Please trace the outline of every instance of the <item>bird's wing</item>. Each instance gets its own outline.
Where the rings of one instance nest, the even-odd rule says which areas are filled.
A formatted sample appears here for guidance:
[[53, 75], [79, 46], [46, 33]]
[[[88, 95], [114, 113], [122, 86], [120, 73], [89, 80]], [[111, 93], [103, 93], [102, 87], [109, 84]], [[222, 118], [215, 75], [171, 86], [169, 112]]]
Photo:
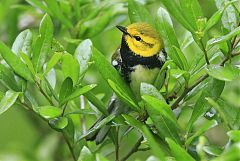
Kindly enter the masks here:
[[122, 70], [119, 68], [121, 68], [122, 60], [120, 52], [120, 49], [117, 49], [113, 55], [112, 54], [111, 63], [118, 71]]

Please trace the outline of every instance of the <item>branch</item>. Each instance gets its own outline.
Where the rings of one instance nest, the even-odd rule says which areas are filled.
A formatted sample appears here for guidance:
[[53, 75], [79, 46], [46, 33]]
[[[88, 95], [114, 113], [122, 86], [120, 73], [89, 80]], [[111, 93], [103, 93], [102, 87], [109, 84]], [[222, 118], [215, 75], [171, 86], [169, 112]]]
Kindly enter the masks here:
[[[183, 93], [181, 94], [171, 106], [172, 109], [176, 109], [181, 101], [182, 101], [183, 97], [184, 99], [186, 95], [193, 89], [207, 78], [210, 76], [207, 74], [204, 75], [196, 82], [191, 86], [184, 89]], [[218, 65], [222, 66], [231, 58], [229, 57], [227, 57]], [[231, 54], [231, 57], [234, 57], [240, 55], [240, 52], [238, 53]]]
[[205, 60], [208, 66], [210, 64], [207, 54], [207, 52], [205, 48], [202, 40], [200, 40], [200, 43], [202, 47], [203, 53], [204, 51]]
[[116, 137], [115, 150], [116, 161], [119, 161], [119, 127], [120, 126], [116, 127]]
[[120, 161], [125, 161], [134, 153], [138, 151], [139, 146], [140, 146], [143, 139], [144, 139], [142, 135], [137, 141], [135, 144], [127, 154], [127, 155], [123, 157]]
[[43, 95], [48, 101], [51, 105], [54, 105], [51, 99], [44, 91], [41, 86], [37, 81], [36, 84], [40, 91]]

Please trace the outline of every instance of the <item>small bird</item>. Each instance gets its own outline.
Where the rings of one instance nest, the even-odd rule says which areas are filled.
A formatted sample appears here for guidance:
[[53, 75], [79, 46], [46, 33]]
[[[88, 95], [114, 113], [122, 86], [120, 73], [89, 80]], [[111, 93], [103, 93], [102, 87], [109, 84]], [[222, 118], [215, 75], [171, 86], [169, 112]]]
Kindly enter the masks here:
[[[140, 86], [142, 82], [153, 84], [161, 68], [166, 60], [166, 54], [163, 43], [157, 31], [150, 25], [146, 23], [140, 22], [138, 23], [133, 23], [126, 27], [120, 26], [115, 26], [123, 33], [122, 38], [121, 47], [113, 54], [111, 64], [118, 70], [120, 74], [129, 85], [136, 97], [139, 102], [141, 100], [140, 91]], [[108, 105], [108, 112], [112, 114], [118, 115], [122, 113], [127, 113], [128, 109], [114, 94], [111, 100]], [[110, 125], [107, 125], [91, 136], [86, 137], [87, 140], [92, 140], [96, 139], [96, 145], [102, 142], [110, 129]], [[96, 126], [104, 117], [102, 116], [92, 127]]]

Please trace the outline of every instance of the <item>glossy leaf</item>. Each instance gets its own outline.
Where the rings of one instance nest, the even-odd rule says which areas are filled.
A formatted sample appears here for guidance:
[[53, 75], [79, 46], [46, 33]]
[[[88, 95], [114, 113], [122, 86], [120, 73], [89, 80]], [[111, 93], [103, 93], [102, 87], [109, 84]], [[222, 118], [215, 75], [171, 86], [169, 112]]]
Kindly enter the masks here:
[[33, 6], [40, 8], [42, 11], [46, 11], [47, 13], [51, 13], [51, 11], [47, 8], [49, 7], [47, 7], [42, 3], [40, 2], [42, 1], [34, 0], [26, 0], [27, 2]]
[[0, 80], [2, 84], [3, 82], [4, 86], [6, 86], [8, 88], [13, 90], [14, 91], [21, 91], [20, 87], [19, 87], [15, 78], [15, 75], [11, 68], [4, 66], [6, 65], [0, 64]]
[[74, 56], [77, 60], [80, 66], [80, 75], [86, 72], [87, 69], [89, 65], [88, 64], [89, 61], [92, 55], [91, 46], [92, 48], [92, 43], [90, 39], [85, 39], [87, 40], [82, 41], [78, 46], [75, 51]]
[[86, 146], [84, 146], [81, 151], [79, 157], [77, 161], [95, 161], [95, 157], [91, 152]]
[[20, 93], [19, 92], [15, 92], [11, 90], [8, 90], [3, 97], [0, 102], [0, 115], [7, 111], [9, 108], [13, 106], [17, 99]]
[[88, 85], [81, 87], [83, 86], [80, 86], [74, 90], [71, 94], [64, 99], [62, 99], [64, 100], [60, 103], [63, 104], [66, 102], [76, 98], [79, 97], [79, 96], [84, 94], [90, 91], [91, 90], [97, 86], [94, 84], [90, 84], [92, 85]]
[[[108, 80], [110, 80], [116, 84], [123, 92], [124, 90], [125, 95], [129, 98], [135, 102], [136, 99], [135, 98], [132, 92], [129, 87], [122, 78], [118, 72], [106, 59], [96, 48], [92, 48], [93, 53], [93, 57], [92, 57], [96, 66], [97, 66], [100, 73], [103, 78], [108, 82]], [[137, 110], [136, 108], [135, 110]]]
[[27, 66], [30, 71], [31, 71], [32, 75], [34, 75], [35, 77], [36, 71], [35, 73], [34, 67], [31, 61], [27, 55], [25, 53], [21, 52], [20, 53], [21, 57]]
[[83, 95], [97, 108], [102, 114], [106, 116], [108, 115], [108, 111], [106, 110], [106, 106], [101, 100], [97, 98], [93, 92], [90, 91], [84, 94]]
[[235, 36], [240, 34], [240, 26], [236, 28], [229, 33], [223, 36], [216, 38], [214, 38], [208, 41], [207, 44], [207, 50], [208, 50], [215, 45], [222, 43], [229, 40]]
[[234, 144], [227, 150], [218, 157], [214, 159], [210, 160], [213, 161], [235, 161], [240, 159], [240, 153], [239, 155], [240, 147], [240, 143], [236, 143]]
[[60, 108], [53, 106], [40, 106], [39, 108], [38, 106], [38, 111], [41, 116], [47, 119], [50, 119], [55, 118], [61, 115], [62, 111]]
[[[188, 66], [187, 63], [185, 56], [178, 50], [177, 51], [175, 50], [176, 49], [179, 48], [179, 44], [173, 28], [173, 25], [170, 16], [167, 11], [163, 8], [160, 7], [158, 10], [157, 15], [157, 21], [156, 23], [157, 29], [160, 34], [161, 35], [164, 42], [166, 51], [170, 58], [177, 64], [180, 69], [184, 69], [185, 65], [186, 67]], [[175, 46], [175, 49], [174, 49], [173, 46]], [[179, 53], [177, 52], [178, 51], [179, 51]]]
[[227, 133], [230, 138], [230, 140], [234, 141], [235, 142], [240, 142], [240, 130], [231, 130], [233, 131], [228, 131], [228, 133]]
[[207, 70], [207, 73], [211, 76], [217, 79], [225, 81], [231, 81], [239, 75], [240, 70], [229, 64], [225, 65], [224, 67], [220, 66], [210, 65]]
[[131, 22], [131, 23], [140, 22], [145, 22], [153, 25], [153, 23], [152, 18], [150, 14], [146, 8], [146, 6], [144, 6], [133, 0], [128, 0], [128, 12], [129, 18]]
[[12, 46], [12, 50], [16, 55], [20, 55], [20, 52], [22, 52], [28, 55], [29, 57], [31, 54], [31, 52], [32, 48], [31, 50], [32, 41], [33, 37], [31, 32], [28, 28], [27, 30], [22, 31], [17, 37], [14, 42]]
[[145, 95], [146, 96], [142, 96], [142, 97], [146, 104], [146, 109], [150, 117], [157, 129], [160, 137], [163, 139], [166, 137], [172, 138], [174, 140], [179, 143], [180, 143], [180, 139], [178, 134], [179, 132], [176, 118], [173, 113], [170, 106], [164, 102], [157, 99], [153, 97]]
[[225, 8], [225, 10], [223, 14], [221, 19], [222, 21], [223, 27], [229, 31], [231, 31], [235, 28], [237, 27], [237, 20], [238, 18], [234, 8], [231, 4], [232, 3], [237, 1], [239, 0], [231, 0], [233, 1], [225, 0], [216, 0], [215, 2], [218, 9], [220, 9], [220, 10]]
[[185, 143], [185, 146], [188, 147], [194, 139], [201, 135], [209, 129], [214, 126], [217, 125], [217, 124], [215, 120], [210, 120], [212, 121], [209, 121], [199, 128], [199, 130], [195, 132], [192, 136], [187, 139]]
[[141, 96], [146, 95], [148, 95], [156, 98], [164, 102], [165, 102], [165, 100], [163, 96], [161, 94], [153, 85], [149, 84], [143, 82], [142, 84], [141, 82], [140, 90]]
[[78, 82], [80, 70], [78, 62], [71, 54], [64, 54], [62, 57], [62, 70], [65, 78], [69, 77], [71, 78], [73, 82], [73, 86], [75, 86]]
[[45, 72], [43, 73], [46, 74], [59, 62], [59, 61], [62, 57], [63, 54], [60, 52], [56, 52], [47, 63]]
[[192, 156], [188, 154], [187, 151], [186, 151], [178, 144], [171, 139], [170, 138], [166, 138], [166, 140], [170, 148], [172, 153], [176, 160], [177, 161], [181, 161], [185, 160], [186, 161], [195, 161], [195, 159], [191, 157]]
[[165, 159], [165, 155], [163, 150], [159, 145], [153, 135], [147, 127], [146, 125], [145, 125], [141, 122], [135, 119], [131, 116], [127, 115], [123, 115], [124, 118], [128, 124], [137, 128], [142, 131], [142, 132], [145, 136], [146, 137], [150, 147], [151, 147], [151, 149], [154, 155], [156, 156], [163, 161], [167, 160]]
[[[195, 33], [196, 29], [195, 27], [194, 29], [194, 25], [187, 21], [186, 17], [183, 15], [184, 11], [182, 10], [181, 9], [177, 2], [174, 0], [168, 1], [170, 0], [161, 0], [161, 1], [173, 17], [188, 30], [193, 33]], [[159, 12], [162, 10], [157, 11]]]
[[202, 13], [200, 5], [198, 1], [199, 0], [180, 0], [179, 3], [180, 1], [181, 10], [185, 12], [182, 12], [182, 13], [184, 16], [186, 20], [188, 20], [189, 23], [193, 26], [196, 31], [198, 27], [197, 22], [197, 20], [201, 17], [203, 17], [203, 13]]
[[61, 102], [67, 98], [65, 97], [68, 97], [72, 92], [73, 86], [73, 82], [71, 78], [69, 77], [67, 77], [63, 82], [60, 90], [59, 97], [60, 102]]
[[35, 68], [35, 71], [38, 72], [42, 69], [43, 65], [44, 64], [47, 57], [50, 51], [51, 47], [52, 40], [53, 34], [53, 24], [51, 19], [49, 15], [45, 14], [40, 24], [39, 33], [40, 34], [37, 39], [34, 46], [33, 53], [32, 62]]
[[132, 107], [133, 110], [138, 110], [138, 105], [134, 102], [135, 101], [131, 99], [125, 92], [126, 91], [124, 91], [115, 83], [113, 81], [109, 79], [108, 81], [109, 85], [113, 90], [115, 93], [120, 99], [122, 101], [131, 107]]
[[217, 24], [219, 20], [220, 20], [224, 10], [222, 9], [223, 10], [219, 10], [213, 14], [211, 18], [207, 21], [205, 28], [204, 26], [204, 31], [203, 32], [205, 33], [210, 29], [216, 24]]
[[60, 6], [59, 6], [57, 1], [48, 0], [44, 0], [44, 1], [47, 5], [52, 14], [60, 21], [69, 28], [73, 27], [72, 26], [72, 24], [70, 20], [63, 14], [61, 9]]
[[30, 71], [26, 65], [22, 62], [20, 58], [15, 55], [4, 43], [0, 42], [0, 53], [4, 59], [7, 63], [15, 72], [16, 73], [25, 79], [31, 82], [34, 82], [33, 77]]
[[200, 96], [197, 100], [194, 106], [194, 107], [189, 123], [187, 127], [187, 130], [190, 131], [194, 122], [202, 115], [208, 110], [209, 106], [205, 98], [208, 97], [210, 97], [214, 99], [214, 100], [218, 99], [222, 92], [225, 85], [226, 84], [222, 81], [215, 79], [212, 78], [207, 80], [209, 81], [208, 83], [203, 89], [203, 90]]
[[64, 129], [68, 124], [68, 118], [64, 117], [56, 117], [58, 118], [54, 118], [50, 120], [49, 119], [49, 124], [53, 129], [60, 130]]

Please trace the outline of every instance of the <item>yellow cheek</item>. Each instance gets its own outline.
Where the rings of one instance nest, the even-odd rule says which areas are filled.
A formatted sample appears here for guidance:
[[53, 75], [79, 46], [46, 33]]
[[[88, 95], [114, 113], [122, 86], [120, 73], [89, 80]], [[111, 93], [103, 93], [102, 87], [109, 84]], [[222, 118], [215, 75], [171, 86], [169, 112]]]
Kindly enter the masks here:
[[[135, 40], [136, 39], [132, 39], [130, 36], [126, 36], [126, 41], [131, 51], [135, 52], [134, 53], [143, 57], [149, 57], [154, 55], [158, 53], [160, 49], [160, 44], [156, 44], [152, 47], [147, 46], [140, 42]], [[150, 40], [150, 42], [155, 42], [151, 40]]]

